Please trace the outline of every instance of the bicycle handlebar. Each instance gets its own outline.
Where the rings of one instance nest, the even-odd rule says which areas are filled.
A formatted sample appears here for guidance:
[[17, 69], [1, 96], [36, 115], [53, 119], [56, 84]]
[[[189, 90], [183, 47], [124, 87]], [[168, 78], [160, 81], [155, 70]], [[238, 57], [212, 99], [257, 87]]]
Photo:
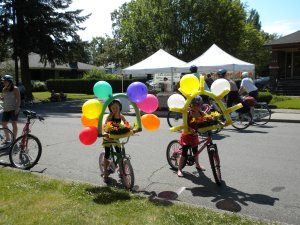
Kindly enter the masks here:
[[36, 112], [28, 110], [24, 110], [23, 113], [28, 119], [39, 119], [39, 121], [43, 121], [45, 120], [44, 117], [41, 116], [36, 114]]

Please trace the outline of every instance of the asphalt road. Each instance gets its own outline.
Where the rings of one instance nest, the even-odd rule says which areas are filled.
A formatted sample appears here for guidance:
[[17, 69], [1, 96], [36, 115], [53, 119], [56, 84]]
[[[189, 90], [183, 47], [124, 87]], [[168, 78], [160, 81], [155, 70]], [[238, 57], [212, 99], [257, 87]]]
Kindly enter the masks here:
[[[221, 187], [216, 186], [209, 166], [208, 157], [205, 151], [200, 155], [200, 162], [206, 167], [206, 171], [199, 173], [192, 167], [185, 168], [185, 178], [179, 178], [169, 167], [166, 160], [165, 151], [168, 144], [171, 140], [179, 138], [179, 134], [170, 132], [165, 118], [161, 118], [161, 126], [159, 130], [154, 132], [143, 131], [137, 136], [132, 137], [126, 147], [127, 153], [131, 155], [131, 160], [135, 173], [136, 182], [135, 190], [140, 193], [144, 193], [172, 200], [194, 204], [214, 209], [219, 209], [259, 218], [291, 224], [300, 224], [299, 179], [300, 166], [299, 137], [300, 124], [286, 123], [271, 123], [264, 127], [250, 127], [242, 133], [229, 128], [214, 137], [215, 142], [218, 146], [221, 162], [222, 176], [224, 181]], [[78, 135], [82, 127], [80, 121], [80, 102], [75, 102], [61, 104], [52, 104], [36, 105], [32, 108], [46, 117], [46, 121], [42, 123], [38, 121], [32, 126], [32, 134], [38, 136], [43, 146], [43, 153], [39, 164], [32, 169], [33, 172], [41, 173], [57, 178], [83, 181], [99, 185], [105, 185], [100, 177], [98, 169], [98, 156], [103, 149], [101, 145], [101, 140], [90, 146], [84, 146], [79, 142]], [[8, 159], [5, 151], [0, 151], [0, 162], [5, 165]], [[117, 181], [117, 176], [113, 175], [112, 183]], [[134, 117], [127, 117], [130, 121], [134, 121]], [[25, 121], [21, 119], [22, 125]]]

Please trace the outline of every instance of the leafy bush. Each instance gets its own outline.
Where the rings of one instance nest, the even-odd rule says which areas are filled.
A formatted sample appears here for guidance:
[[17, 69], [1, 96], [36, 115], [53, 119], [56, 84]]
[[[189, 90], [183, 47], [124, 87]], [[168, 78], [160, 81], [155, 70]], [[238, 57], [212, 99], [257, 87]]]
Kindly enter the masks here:
[[[52, 79], [46, 81], [47, 86], [48, 90], [53, 90], [56, 92], [72, 93], [93, 94], [93, 88], [94, 84], [100, 80], [106, 80], [112, 86], [113, 92], [114, 93], [118, 93], [122, 92], [122, 80], [118, 79], [117, 80], [97, 79], [86, 80], [82, 79], [68, 79], [52, 80]], [[128, 79], [124, 79], [123, 83], [123, 87], [124, 87], [123, 91], [126, 92], [127, 87], [133, 82], [138, 81], [145, 83], [147, 79], [134, 79], [130, 80]]]
[[83, 74], [83, 79], [86, 80], [90, 80], [94, 79], [99, 80], [116, 79], [121, 79], [121, 77], [119, 75], [115, 74], [108, 74], [103, 70], [95, 68], [92, 69], [88, 71]]
[[258, 99], [259, 102], [267, 102], [269, 104], [273, 97], [271, 93], [269, 92], [259, 92]]
[[31, 81], [32, 87], [32, 91], [37, 92], [42, 92], [47, 91], [47, 87], [45, 82], [34, 80]]

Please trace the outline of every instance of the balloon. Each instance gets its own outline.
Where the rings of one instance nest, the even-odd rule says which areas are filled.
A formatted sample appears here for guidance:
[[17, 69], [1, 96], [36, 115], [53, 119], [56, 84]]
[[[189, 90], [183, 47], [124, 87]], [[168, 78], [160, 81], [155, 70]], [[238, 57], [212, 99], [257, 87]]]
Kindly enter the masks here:
[[89, 119], [93, 119], [98, 118], [102, 110], [103, 106], [102, 102], [96, 99], [90, 99], [84, 103], [82, 107], [82, 111], [84, 116]]
[[87, 118], [83, 115], [81, 117], [81, 121], [83, 126], [87, 127], [91, 126], [89, 127], [98, 127], [98, 118], [93, 119], [89, 119]]
[[127, 95], [129, 99], [133, 102], [138, 103], [143, 101], [147, 96], [148, 90], [146, 85], [140, 82], [134, 82], [130, 84], [127, 89]]
[[160, 121], [158, 117], [156, 115], [152, 114], [146, 114], [141, 117], [141, 121], [145, 129], [149, 130], [150, 131], [154, 131], [158, 129], [160, 125]]
[[98, 82], [94, 84], [93, 89], [94, 94], [98, 97], [96, 98], [102, 99], [100, 100], [105, 100], [109, 98], [111, 95], [112, 97], [112, 88], [110, 84], [108, 82], [104, 81], [98, 81]]
[[170, 96], [167, 101], [167, 104], [169, 108], [183, 108], [185, 104], [185, 99], [182, 95], [178, 94], [174, 94]]
[[94, 143], [96, 140], [98, 136], [98, 129], [95, 127], [87, 127], [83, 129], [82, 129], [79, 135], [79, 138], [82, 144], [86, 145], [90, 145]]
[[142, 102], [137, 103], [138, 108], [142, 110], [143, 112], [147, 113], [151, 113], [155, 111], [158, 107], [158, 101], [157, 97], [152, 94], [147, 94], [146, 100], [145, 98]]
[[211, 92], [217, 96], [221, 94], [223, 91], [227, 89], [230, 90], [230, 85], [229, 81], [223, 78], [221, 78], [216, 80], [212, 83], [211, 88]]
[[180, 88], [184, 93], [188, 94], [192, 94], [198, 91], [200, 86], [198, 78], [195, 75], [191, 74], [186, 74], [188, 75], [184, 75], [180, 80]]

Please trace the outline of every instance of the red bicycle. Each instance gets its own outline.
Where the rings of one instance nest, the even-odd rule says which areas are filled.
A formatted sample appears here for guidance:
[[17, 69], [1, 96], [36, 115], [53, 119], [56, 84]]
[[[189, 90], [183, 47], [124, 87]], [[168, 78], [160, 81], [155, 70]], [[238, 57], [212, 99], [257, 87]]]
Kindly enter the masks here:
[[[208, 131], [206, 137], [201, 138], [200, 142], [198, 146], [198, 150], [194, 156], [191, 149], [193, 148], [189, 148], [187, 156], [183, 164], [183, 169], [186, 165], [191, 166], [195, 164], [195, 157], [198, 157], [201, 152], [206, 148], [207, 148], [208, 155], [212, 171], [216, 184], [220, 186], [222, 182], [220, 164], [220, 158], [218, 152], [217, 145], [213, 143], [211, 135], [211, 131]], [[178, 140], [172, 140], [168, 145], [166, 152], [166, 155], [168, 163], [171, 167], [172, 169], [177, 171], [178, 170], [179, 160], [182, 153], [182, 147], [179, 142]]]
[[29, 133], [31, 132], [30, 128], [30, 124], [34, 125], [34, 121], [32, 124], [31, 121], [33, 119], [39, 119], [39, 121], [43, 121], [45, 119], [41, 116], [39, 116], [33, 111], [26, 110], [22, 113], [27, 117], [27, 121], [23, 129], [22, 135], [15, 140], [12, 145], [9, 154], [9, 158], [12, 166], [16, 167], [17, 168], [27, 170], [31, 168], [37, 164], [41, 156], [42, 152], [42, 147], [41, 143], [37, 137]]

